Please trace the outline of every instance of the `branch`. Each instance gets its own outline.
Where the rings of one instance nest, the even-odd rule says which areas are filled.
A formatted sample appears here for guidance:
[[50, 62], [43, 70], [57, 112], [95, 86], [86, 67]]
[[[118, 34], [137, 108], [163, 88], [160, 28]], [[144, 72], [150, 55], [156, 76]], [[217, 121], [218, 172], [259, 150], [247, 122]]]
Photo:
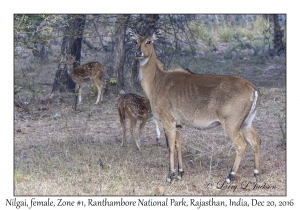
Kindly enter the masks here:
[[84, 38], [83, 37], [83, 41], [82, 39], [83, 43], [85, 43], [90, 49], [94, 50], [98, 50], [96, 51], [100, 50], [98, 48], [93, 46], [93, 44]]
[[22, 15], [22, 16], [17, 27], [18, 30], [19, 28], [20, 27], [22, 22], [23, 22], [25, 15]]
[[95, 31], [100, 40], [100, 42], [102, 47], [102, 49], [104, 45], [100, 34], [99, 35], [98, 29], [95, 22], [95, 18], [92, 22], [95, 28]]

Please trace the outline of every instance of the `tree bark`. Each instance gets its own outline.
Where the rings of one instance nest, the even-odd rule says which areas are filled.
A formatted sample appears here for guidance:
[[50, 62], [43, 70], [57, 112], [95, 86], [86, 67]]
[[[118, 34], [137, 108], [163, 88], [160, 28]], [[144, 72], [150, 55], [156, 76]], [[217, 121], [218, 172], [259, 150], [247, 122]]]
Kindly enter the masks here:
[[123, 71], [124, 73], [125, 55], [125, 38], [126, 30], [130, 15], [126, 14], [127, 15], [121, 15], [118, 17], [116, 31], [115, 38], [114, 53], [113, 58], [114, 56], [113, 69], [113, 73], [112, 77], [117, 78], [117, 89], [120, 90], [124, 88], [124, 78]]
[[73, 67], [75, 68], [80, 65], [81, 51], [81, 47], [85, 22], [85, 15], [68, 15], [67, 19], [67, 23], [64, 29], [64, 36], [61, 47], [61, 60], [58, 65], [58, 69], [56, 72], [52, 90], [52, 92], [56, 91], [63, 92], [75, 92], [75, 84], [68, 74], [66, 70], [66, 66], [64, 62], [66, 55], [70, 55], [74, 57], [76, 61]]
[[285, 46], [282, 39], [283, 39], [284, 34], [283, 31], [280, 26], [278, 18], [278, 13], [277, 15], [273, 15], [274, 29], [274, 37], [273, 42], [274, 40], [274, 46], [275, 54], [279, 56], [285, 51]]
[[146, 17], [146, 29], [144, 34], [146, 35], [150, 35], [151, 36], [154, 32], [156, 23], [159, 19], [159, 15], [157, 14], [148, 14]]
[[138, 60], [136, 59], [134, 59], [132, 63], [132, 79], [133, 87], [136, 89], [140, 89], [141, 87], [138, 77], [139, 72], [138, 71]]

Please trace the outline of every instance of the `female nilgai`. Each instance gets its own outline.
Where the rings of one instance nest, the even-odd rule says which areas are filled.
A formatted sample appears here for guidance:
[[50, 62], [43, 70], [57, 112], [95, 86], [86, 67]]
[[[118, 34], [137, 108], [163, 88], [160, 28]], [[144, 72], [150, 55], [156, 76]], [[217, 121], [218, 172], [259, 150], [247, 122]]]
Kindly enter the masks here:
[[150, 101], [153, 114], [156, 118], [160, 119], [162, 123], [169, 140], [169, 145], [170, 163], [167, 181], [171, 181], [175, 175], [174, 156], [175, 148], [178, 154], [178, 174], [177, 178], [181, 179], [183, 175], [181, 146], [182, 142], [182, 137], [176, 126], [180, 124], [188, 124], [200, 129], [211, 128], [221, 124], [234, 144], [236, 149], [236, 158], [230, 173], [225, 181], [229, 182], [233, 180], [248, 143], [252, 146], [255, 154], [255, 163], [254, 174], [256, 178], [259, 173], [259, 168], [261, 140], [252, 126], [252, 122], [255, 116], [256, 110], [259, 103], [259, 91], [256, 86], [244, 79], [236, 76], [224, 76], [202, 75], [191, 74], [184, 71], [165, 71], [161, 62], [157, 59], [153, 43], [161, 33], [160, 29], [151, 36], [140, 36], [129, 28], [129, 34], [132, 39], [136, 41], [136, 47], [135, 58], [139, 60], [140, 67], [139, 72], [142, 87]]

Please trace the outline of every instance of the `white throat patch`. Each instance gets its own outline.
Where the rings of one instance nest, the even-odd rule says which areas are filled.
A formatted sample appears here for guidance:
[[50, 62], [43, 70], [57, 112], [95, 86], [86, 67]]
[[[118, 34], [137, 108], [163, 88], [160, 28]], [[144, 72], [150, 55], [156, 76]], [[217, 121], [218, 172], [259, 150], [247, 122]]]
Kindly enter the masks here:
[[138, 75], [140, 82], [142, 79], [142, 71], [141, 67], [143, 66], [148, 62], [149, 58], [143, 58], [145, 59], [140, 59], [139, 62], [140, 65], [139, 70], [139, 75]]
[[142, 71], [140, 67], [139, 69], [139, 75], [138, 76], [140, 82], [142, 79]]
[[149, 58], [143, 58], [145, 59], [140, 59], [139, 62], [140, 63], [140, 67], [143, 66], [148, 62]]

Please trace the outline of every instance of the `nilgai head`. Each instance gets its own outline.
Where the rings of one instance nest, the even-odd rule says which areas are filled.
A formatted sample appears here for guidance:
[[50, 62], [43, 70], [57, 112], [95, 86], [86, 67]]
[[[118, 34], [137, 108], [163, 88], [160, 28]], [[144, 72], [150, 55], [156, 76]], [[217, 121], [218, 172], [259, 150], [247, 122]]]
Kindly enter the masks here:
[[140, 60], [140, 63], [146, 63], [151, 55], [152, 55], [154, 51], [153, 42], [163, 35], [163, 31], [159, 29], [160, 30], [155, 31], [152, 36], [141, 36], [135, 33], [135, 31], [131, 29], [128, 29], [128, 33], [131, 39], [134, 40], [136, 45], [135, 58]]

